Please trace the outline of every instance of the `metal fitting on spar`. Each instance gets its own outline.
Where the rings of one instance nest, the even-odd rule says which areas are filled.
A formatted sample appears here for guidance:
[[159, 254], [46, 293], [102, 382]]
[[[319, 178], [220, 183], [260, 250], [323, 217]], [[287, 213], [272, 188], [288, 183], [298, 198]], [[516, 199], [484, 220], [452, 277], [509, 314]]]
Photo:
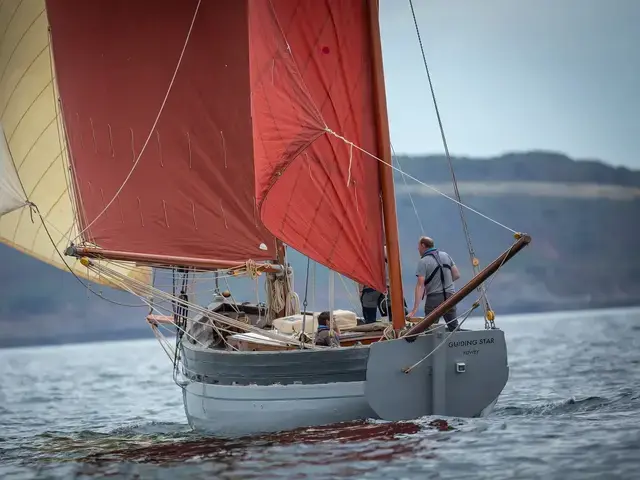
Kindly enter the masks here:
[[80, 263], [84, 266], [88, 268], [93, 265], [92, 261], [87, 257], [86, 256], [80, 258]]

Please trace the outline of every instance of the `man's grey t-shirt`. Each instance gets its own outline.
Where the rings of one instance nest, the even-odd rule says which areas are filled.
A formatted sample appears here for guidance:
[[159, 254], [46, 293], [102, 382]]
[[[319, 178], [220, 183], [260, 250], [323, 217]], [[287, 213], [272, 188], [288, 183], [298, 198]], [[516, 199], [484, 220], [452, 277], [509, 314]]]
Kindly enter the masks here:
[[[438, 265], [433, 255], [427, 254], [419, 260], [416, 270], [416, 276], [422, 276], [425, 280], [429, 278]], [[442, 290], [442, 285], [440, 272], [436, 272], [426, 287], [426, 295], [437, 294], [441, 294]], [[442, 267], [445, 281], [445, 291], [448, 293], [455, 293], [455, 288], [452, 276], [451, 269]], [[445, 252], [437, 250], [441, 264], [453, 267], [455, 264], [450, 255]]]

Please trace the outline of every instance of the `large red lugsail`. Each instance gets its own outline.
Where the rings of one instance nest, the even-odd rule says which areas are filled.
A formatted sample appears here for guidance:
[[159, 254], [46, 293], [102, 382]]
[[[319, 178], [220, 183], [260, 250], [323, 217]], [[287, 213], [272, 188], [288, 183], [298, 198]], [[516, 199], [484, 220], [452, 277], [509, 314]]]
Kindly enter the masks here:
[[[380, 188], [377, 161], [328, 132], [328, 128], [378, 157], [367, 0], [205, 0], [201, 3], [180, 69], [157, 127], [135, 170], [104, 215], [98, 216], [122, 186], [150, 132], [177, 63], [198, 2], [194, 0], [158, 0], [154, 2], [123, 0], [47, 0], [57, 75], [82, 213], [81, 223], [88, 228], [87, 239], [105, 249], [145, 254], [235, 260], [275, 258], [273, 235], [300, 252], [346, 276], [380, 290], [385, 290]], [[269, 250], [258, 249], [263, 242]]]
[[377, 161], [328, 131], [332, 131], [377, 157], [372, 60], [367, 0], [250, 0], [249, 21], [253, 123], [256, 178], [256, 195], [263, 222], [272, 233], [292, 247], [324, 265], [353, 279], [382, 291], [386, 290], [384, 270], [383, 237], [379, 178]]
[[[151, 2], [124, 0], [47, 0], [56, 72], [81, 211], [80, 222], [86, 239], [105, 249], [135, 253], [234, 261], [275, 259], [275, 240], [260, 222], [254, 196], [253, 136], [250, 112], [250, 82], [248, 62], [248, 2], [233, 0], [202, 1], [178, 72], [155, 131], [151, 131], [170, 84], [198, 4], [197, 0], [158, 0]], [[108, 209], [100, 215], [124, 183], [151, 132], [151, 137], [133, 173]]]

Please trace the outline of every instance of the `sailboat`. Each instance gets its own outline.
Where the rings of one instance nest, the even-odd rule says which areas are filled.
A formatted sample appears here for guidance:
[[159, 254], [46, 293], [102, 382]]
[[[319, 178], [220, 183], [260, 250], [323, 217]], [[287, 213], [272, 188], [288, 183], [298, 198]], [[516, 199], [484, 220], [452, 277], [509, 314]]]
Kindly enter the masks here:
[[[132, 293], [149, 305], [147, 320], [173, 363], [173, 378], [182, 392], [187, 420], [194, 429], [220, 436], [255, 434], [361, 419], [407, 420], [429, 415], [472, 417], [488, 414], [508, 381], [509, 370], [505, 335], [489, 317], [484, 330], [448, 329], [436, 321], [452, 307], [474, 292], [531, 240], [522, 233], [508, 249], [426, 317], [405, 318], [389, 130], [387, 118], [377, 0], [160, 0], [152, 3], [123, 0], [5, 0], [0, 6], [0, 111], [4, 143], [0, 153], [0, 239], [17, 250], [69, 271], [90, 284], [104, 284]], [[377, 330], [358, 326], [355, 312], [328, 307], [331, 329], [341, 324], [337, 347], [314, 344], [318, 314], [296, 301], [288, 255], [289, 248], [356, 282], [388, 294], [391, 321]], [[265, 280], [267, 303], [239, 303], [231, 291], [218, 288], [219, 279], [233, 277]], [[206, 278], [217, 286], [212, 301], [200, 306], [189, 289], [195, 278]], [[161, 274], [171, 277], [171, 288], [165, 291], [156, 279]], [[160, 332], [167, 324], [174, 328], [175, 343]]]

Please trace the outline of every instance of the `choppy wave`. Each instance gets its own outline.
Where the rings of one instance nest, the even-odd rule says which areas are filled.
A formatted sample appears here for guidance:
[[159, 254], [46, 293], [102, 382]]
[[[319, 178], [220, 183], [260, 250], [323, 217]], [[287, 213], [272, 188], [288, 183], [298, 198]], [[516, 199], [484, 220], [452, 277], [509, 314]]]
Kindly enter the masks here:
[[171, 380], [171, 366], [162, 371], [163, 355], [154, 342], [130, 342], [0, 351], [0, 478], [256, 478], [492, 478], [556, 478], [569, 479], [634, 478], [640, 462], [640, 369], [640, 330], [627, 322], [640, 320], [640, 314], [620, 316], [610, 312], [605, 315], [546, 315], [535, 320], [509, 321], [501, 325], [507, 333], [512, 376], [491, 417], [476, 419], [424, 418], [411, 422], [362, 421], [231, 440], [219, 440], [196, 435], [186, 423], [180, 393]]
[[496, 409], [495, 415], [502, 416], [518, 415], [523, 416], [529, 415], [533, 416], [558, 415], [601, 412], [632, 409], [638, 408], [639, 395], [631, 390], [626, 389], [616, 395], [611, 397], [590, 396], [581, 398], [571, 398], [564, 400], [553, 402], [544, 402], [538, 405], [509, 406]]

